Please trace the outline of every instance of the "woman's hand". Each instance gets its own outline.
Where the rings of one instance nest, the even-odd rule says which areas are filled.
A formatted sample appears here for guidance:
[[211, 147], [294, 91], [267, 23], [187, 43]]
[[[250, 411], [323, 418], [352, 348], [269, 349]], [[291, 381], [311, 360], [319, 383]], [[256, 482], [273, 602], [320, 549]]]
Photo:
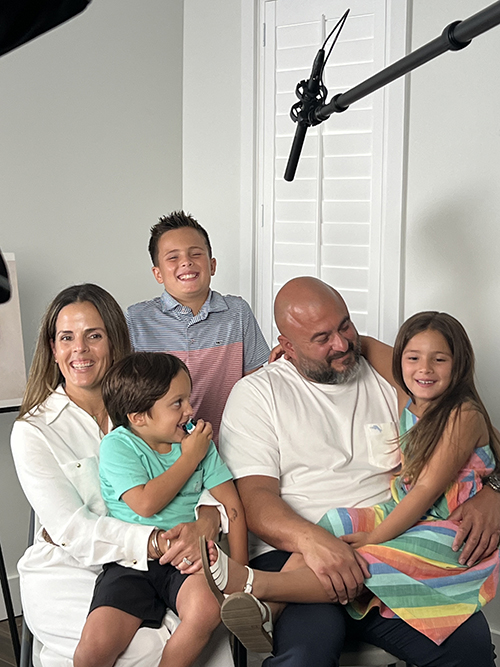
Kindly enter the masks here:
[[[170, 563], [182, 572], [187, 574], [191, 574], [201, 569], [201, 556], [199, 548], [199, 537], [205, 535], [208, 539], [217, 539], [220, 523], [220, 515], [217, 507], [209, 506], [201, 506], [199, 510], [199, 519], [193, 522], [179, 524], [173, 528], [159, 535], [160, 549], [165, 553], [160, 559], [160, 564]], [[182, 560], [191, 561], [191, 565]]]

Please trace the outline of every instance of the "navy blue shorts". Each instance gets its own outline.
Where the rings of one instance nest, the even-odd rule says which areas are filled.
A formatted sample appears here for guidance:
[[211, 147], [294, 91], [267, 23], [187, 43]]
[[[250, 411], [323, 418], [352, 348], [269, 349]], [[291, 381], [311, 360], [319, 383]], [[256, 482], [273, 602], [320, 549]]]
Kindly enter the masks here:
[[122, 566], [116, 563], [105, 564], [95, 583], [93, 598], [90, 607], [89, 613], [98, 607], [109, 606], [121, 610], [143, 620], [141, 627], [159, 628], [168, 608], [177, 614], [176, 599], [180, 588], [189, 575], [182, 574], [171, 564], [160, 565], [158, 560], [148, 561], [148, 570], [144, 571]]

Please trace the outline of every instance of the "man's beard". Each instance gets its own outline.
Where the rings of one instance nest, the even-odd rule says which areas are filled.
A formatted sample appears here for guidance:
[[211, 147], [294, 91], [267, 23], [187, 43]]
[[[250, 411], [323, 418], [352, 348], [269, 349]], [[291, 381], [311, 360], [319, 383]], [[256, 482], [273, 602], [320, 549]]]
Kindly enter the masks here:
[[[300, 365], [299, 369], [302, 374], [309, 379], [317, 383], [335, 385], [342, 385], [347, 383], [351, 380], [356, 377], [360, 369], [361, 345], [359, 339], [355, 343], [349, 342], [348, 351], [344, 354], [335, 353], [326, 358], [325, 362], [315, 362], [309, 359], [305, 358], [300, 359]], [[339, 371], [332, 368], [330, 364], [334, 360], [342, 357], [349, 353], [353, 353], [353, 360], [351, 364], [343, 370]]]

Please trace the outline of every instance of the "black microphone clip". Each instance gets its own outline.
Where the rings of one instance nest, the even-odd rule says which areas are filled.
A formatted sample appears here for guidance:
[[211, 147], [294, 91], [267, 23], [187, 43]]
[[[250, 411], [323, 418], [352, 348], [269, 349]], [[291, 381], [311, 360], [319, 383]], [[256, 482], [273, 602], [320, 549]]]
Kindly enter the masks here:
[[284, 176], [285, 181], [293, 181], [306, 133], [307, 128], [321, 123], [316, 116], [316, 111], [323, 106], [328, 92], [322, 81], [322, 76], [325, 59], [325, 49], [320, 49], [315, 58], [309, 79], [299, 82], [296, 87], [296, 94], [299, 99], [291, 108], [290, 116], [297, 126], [289, 157]]
[[299, 100], [291, 107], [290, 114], [291, 119], [295, 122], [301, 123], [309, 127], [316, 125], [320, 123], [315, 114], [316, 109], [324, 104], [328, 93], [326, 86], [322, 83], [322, 75], [324, 64], [325, 53], [324, 49], [320, 49], [317, 54], [314, 61], [309, 79], [300, 81], [296, 87], [296, 95]]

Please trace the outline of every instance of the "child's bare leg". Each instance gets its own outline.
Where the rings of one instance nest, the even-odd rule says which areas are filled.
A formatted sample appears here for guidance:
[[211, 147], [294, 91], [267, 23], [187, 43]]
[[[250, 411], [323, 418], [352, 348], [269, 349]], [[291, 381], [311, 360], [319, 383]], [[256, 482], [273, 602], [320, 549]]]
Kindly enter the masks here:
[[127, 647], [142, 623], [141, 619], [113, 607], [103, 606], [93, 610], [89, 615], [83, 629], [80, 641], [76, 648], [73, 660], [74, 667], [112, 667], [119, 656]]
[[[286, 562], [282, 568], [280, 572], [290, 571], [302, 568], [307, 567], [304, 560], [303, 556], [301, 554], [293, 553]], [[268, 601], [268, 605], [272, 613], [273, 622], [275, 623], [285, 608], [287, 603], [285, 602], [276, 602]]]
[[296, 570], [302, 568], [307, 567], [304, 559], [302, 554], [296, 553], [292, 553], [291, 555], [282, 568], [281, 572]]
[[[291, 564], [287, 563], [280, 572], [268, 572], [254, 569], [253, 593], [258, 599], [270, 602], [293, 602], [300, 603], [331, 602], [321, 583], [312, 570], [308, 568], [300, 555], [294, 553], [290, 558]], [[244, 566], [229, 558], [228, 563], [228, 582], [224, 590], [225, 594], [242, 591], [247, 580], [248, 572]], [[210, 564], [212, 565], [216, 562], [218, 555], [213, 542], [208, 541]]]
[[189, 576], [180, 589], [176, 601], [178, 615], [181, 622], [168, 641], [163, 652], [159, 667], [190, 667], [208, 642], [213, 632], [220, 622], [220, 608], [201, 573]]

